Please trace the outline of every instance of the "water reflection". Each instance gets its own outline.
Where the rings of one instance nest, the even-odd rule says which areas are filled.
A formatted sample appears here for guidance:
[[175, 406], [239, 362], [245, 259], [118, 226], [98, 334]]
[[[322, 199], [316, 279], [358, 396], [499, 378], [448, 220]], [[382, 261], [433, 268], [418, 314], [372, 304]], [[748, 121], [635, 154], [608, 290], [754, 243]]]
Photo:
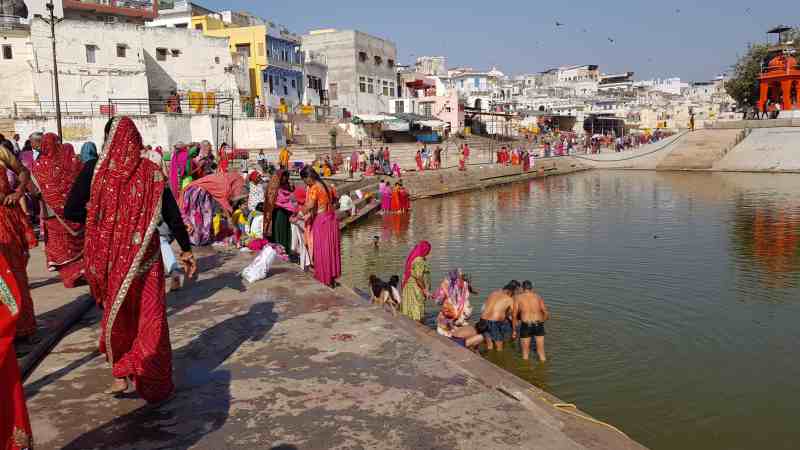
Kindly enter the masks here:
[[[404, 259], [413, 244], [424, 238], [432, 243], [432, 281], [439, 282], [447, 271], [459, 267], [470, 274], [481, 295], [471, 297], [476, 315], [486, 295], [511, 279], [532, 279], [554, 313], [547, 330], [548, 365], [523, 362], [516, 347], [485, 356], [500, 366], [595, 415], [618, 426], [649, 447], [670, 449], [791, 448], [800, 437], [795, 421], [797, 406], [789, 392], [800, 390], [800, 361], [796, 357], [796, 345], [800, 340], [796, 317], [800, 317], [800, 230], [799, 179], [797, 175], [659, 173], [627, 171], [603, 171], [555, 177], [416, 202], [409, 216], [374, 217], [343, 234], [343, 283], [364, 288], [371, 272], [385, 279], [401, 273]], [[426, 320], [432, 326], [437, 310], [428, 304]], [[378, 249], [372, 244], [374, 235], [382, 238]]]
[[736, 250], [742, 257], [740, 264], [757, 266], [756, 271], [746, 266], [745, 271], [757, 273], [759, 281], [769, 288], [789, 288], [797, 285], [797, 273], [800, 269], [800, 206], [795, 202], [776, 202], [769, 199], [741, 194], [736, 200], [734, 212], [734, 225], [731, 239]]

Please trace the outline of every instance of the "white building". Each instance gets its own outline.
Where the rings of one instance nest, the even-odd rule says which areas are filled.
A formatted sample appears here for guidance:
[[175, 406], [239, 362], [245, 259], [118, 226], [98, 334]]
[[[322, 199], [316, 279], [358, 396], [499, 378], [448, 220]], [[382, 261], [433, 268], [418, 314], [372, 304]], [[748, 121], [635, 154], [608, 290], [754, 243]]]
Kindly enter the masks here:
[[[66, 113], [99, 113], [102, 105], [114, 99], [128, 99], [127, 103], [138, 103], [135, 112], [149, 113], [149, 109], [159, 110], [163, 105], [160, 101], [174, 91], [179, 91], [186, 97], [193, 92], [207, 99], [233, 98], [238, 102], [238, 88], [227, 40], [207, 37], [188, 30], [169, 28], [146, 28], [137, 24], [71, 20], [60, 21], [56, 26], [59, 81], [62, 109]], [[12, 34], [4, 34], [4, 41], [10, 48], [9, 57], [0, 61], [0, 107], [16, 109], [19, 114], [35, 114], [54, 107], [54, 93], [52, 51], [49, 25], [40, 20], [33, 20], [29, 30], [19, 30]]]
[[202, 16], [215, 13], [213, 11], [191, 2], [183, 0], [160, 0], [159, 5], [158, 16], [154, 19], [145, 23], [146, 27], [189, 28], [191, 25], [191, 20], [193, 16]]
[[328, 77], [327, 58], [323, 55], [308, 51], [304, 51], [304, 58], [305, 89], [303, 91], [302, 104], [315, 106], [328, 105], [328, 100], [327, 96], [328, 90]]
[[339, 107], [351, 113], [372, 114], [388, 112], [392, 101], [396, 98], [397, 82], [396, 68], [397, 50], [394, 42], [352, 30], [339, 31], [333, 29], [313, 31], [302, 37], [302, 50], [325, 56], [328, 68], [328, 95], [331, 106]]
[[447, 58], [443, 56], [423, 56], [417, 58], [416, 65], [416, 70], [421, 73], [430, 76], [447, 77], [448, 73], [447, 66]]
[[647, 89], [651, 91], [655, 91], [675, 95], [680, 95], [683, 91], [689, 87], [689, 84], [681, 81], [680, 77], [669, 78], [661, 79], [662, 78], [634, 82], [634, 87], [638, 87]]

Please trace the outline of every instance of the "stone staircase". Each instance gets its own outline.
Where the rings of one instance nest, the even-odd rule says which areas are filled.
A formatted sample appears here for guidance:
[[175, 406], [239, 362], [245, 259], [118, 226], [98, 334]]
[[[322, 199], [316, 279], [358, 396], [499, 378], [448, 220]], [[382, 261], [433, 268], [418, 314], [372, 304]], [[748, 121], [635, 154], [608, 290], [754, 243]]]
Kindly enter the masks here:
[[721, 159], [737, 144], [746, 136], [746, 131], [735, 129], [721, 129], [717, 130], [700, 130], [686, 134], [660, 162], [655, 170], [707, 170], [712, 168], [715, 162]]
[[337, 147], [345, 147], [358, 145], [355, 139], [348, 134], [343, 130], [338, 128], [336, 124], [321, 122], [310, 122], [301, 121], [294, 124], [294, 141], [296, 145], [312, 147], [330, 147], [330, 130], [336, 126], [338, 130], [337, 141]]

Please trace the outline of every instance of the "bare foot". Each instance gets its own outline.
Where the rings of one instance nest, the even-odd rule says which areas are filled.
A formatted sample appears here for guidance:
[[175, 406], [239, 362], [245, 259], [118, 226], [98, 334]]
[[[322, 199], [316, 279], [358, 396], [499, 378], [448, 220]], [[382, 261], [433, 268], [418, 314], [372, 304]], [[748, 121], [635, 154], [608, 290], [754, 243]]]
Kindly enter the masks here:
[[176, 291], [181, 289], [181, 283], [180, 276], [174, 276], [171, 278], [170, 291]]
[[115, 378], [113, 382], [108, 390], [104, 391], [105, 394], [112, 395], [118, 395], [126, 392], [128, 388], [128, 384], [127, 379], [123, 378]]

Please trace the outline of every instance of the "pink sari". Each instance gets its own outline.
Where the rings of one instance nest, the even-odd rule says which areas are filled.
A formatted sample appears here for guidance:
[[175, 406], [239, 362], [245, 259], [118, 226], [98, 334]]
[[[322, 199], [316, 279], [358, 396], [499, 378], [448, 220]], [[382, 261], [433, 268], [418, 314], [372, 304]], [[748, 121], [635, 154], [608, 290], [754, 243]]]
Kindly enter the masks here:
[[[313, 258], [315, 278], [324, 284], [330, 285], [341, 276], [341, 251], [339, 222], [329, 196], [325, 190], [316, 184], [309, 191], [309, 200], [317, 202], [317, 213], [313, 219], [311, 226], [312, 241], [313, 243], [311, 251]], [[319, 211], [324, 208], [324, 212]]]

